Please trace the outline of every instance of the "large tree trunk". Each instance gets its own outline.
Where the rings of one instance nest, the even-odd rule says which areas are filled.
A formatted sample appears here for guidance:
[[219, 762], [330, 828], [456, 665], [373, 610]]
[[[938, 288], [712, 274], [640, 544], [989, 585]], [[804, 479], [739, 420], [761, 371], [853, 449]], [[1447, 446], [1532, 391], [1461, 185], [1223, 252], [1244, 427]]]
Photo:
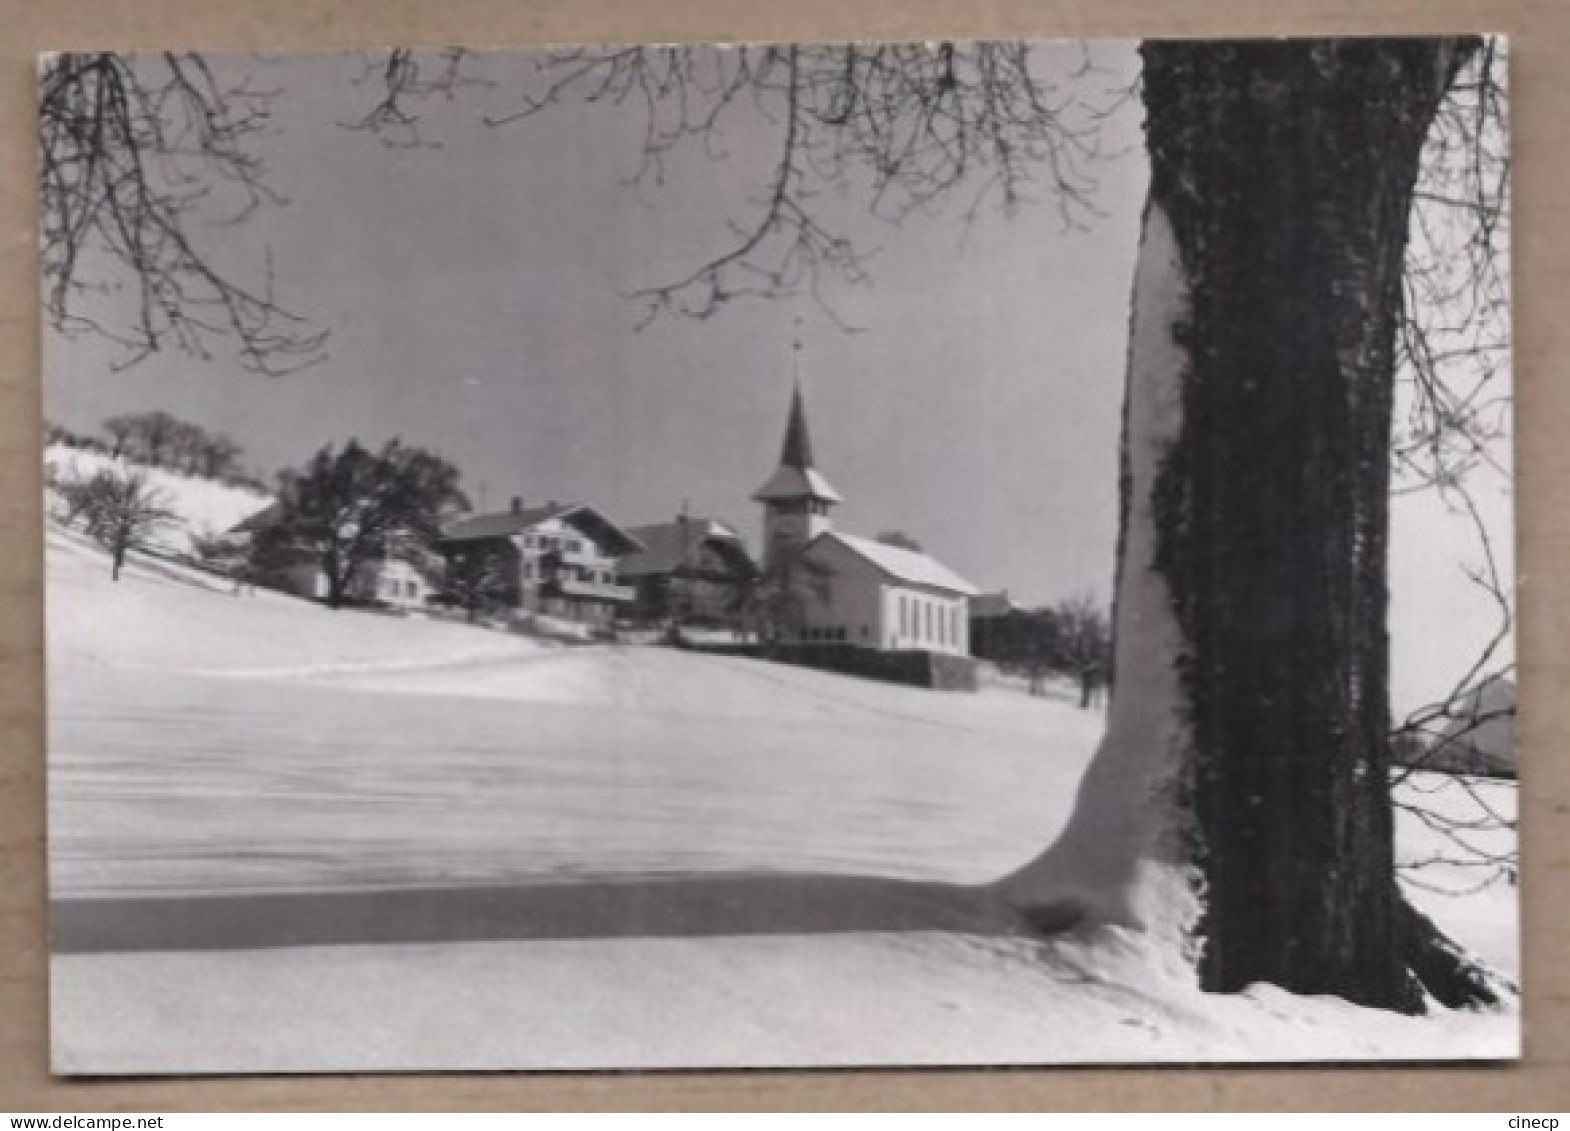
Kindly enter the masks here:
[[1419, 1008], [1409, 930], [1394, 879], [1387, 739], [1389, 727], [1386, 556], [1394, 346], [1408, 215], [1422, 141], [1447, 85], [1471, 44], [1463, 40], [1346, 40], [1242, 43], [1150, 43], [1142, 51], [1152, 177], [1135, 288], [1125, 425], [1124, 514], [1116, 598], [1116, 678], [1107, 737], [1086, 775], [1073, 819], [1058, 844], [1003, 884], [1012, 898], [1048, 924], [1107, 920], [1197, 941], [1202, 985], [1226, 992], [1259, 980], [1389, 1008]]

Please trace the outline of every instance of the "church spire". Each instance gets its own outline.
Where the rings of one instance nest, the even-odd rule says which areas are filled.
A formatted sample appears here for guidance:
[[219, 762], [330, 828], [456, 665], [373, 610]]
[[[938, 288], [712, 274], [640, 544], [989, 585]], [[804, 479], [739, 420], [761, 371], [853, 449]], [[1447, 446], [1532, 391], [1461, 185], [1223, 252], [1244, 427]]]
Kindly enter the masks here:
[[804, 471], [814, 467], [810, 437], [808, 431], [799, 375], [794, 386], [792, 403], [780, 459], [780, 465]]
[[792, 344], [793, 362], [793, 394], [778, 467], [770, 478], [753, 496], [756, 500], [770, 504], [795, 504], [819, 518], [826, 516], [828, 507], [841, 501], [841, 497], [816, 469], [806, 417], [801, 379], [801, 325], [798, 317]]

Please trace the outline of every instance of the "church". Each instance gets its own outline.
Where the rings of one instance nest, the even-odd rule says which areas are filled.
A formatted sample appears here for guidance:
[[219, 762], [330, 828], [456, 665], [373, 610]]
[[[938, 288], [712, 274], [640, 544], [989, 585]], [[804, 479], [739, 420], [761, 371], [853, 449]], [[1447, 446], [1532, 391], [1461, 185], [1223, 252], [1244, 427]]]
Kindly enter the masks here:
[[930, 555], [835, 530], [830, 512], [843, 498], [815, 466], [799, 380], [795, 386], [779, 465], [752, 497], [763, 506], [763, 558], [765, 574], [788, 572], [794, 598], [788, 622], [780, 627], [784, 640], [795, 643], [842, 643], [885, 652], [916, 651], [955, 656], [969, 656], [969, 599], [978, 592], [973, 585]]

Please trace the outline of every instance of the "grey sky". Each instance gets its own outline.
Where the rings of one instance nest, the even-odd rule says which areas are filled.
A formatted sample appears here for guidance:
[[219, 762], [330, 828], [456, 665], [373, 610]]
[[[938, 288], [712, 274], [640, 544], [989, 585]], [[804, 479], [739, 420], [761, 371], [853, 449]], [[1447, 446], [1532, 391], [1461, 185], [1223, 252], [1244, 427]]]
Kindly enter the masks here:
[[[325, 364], [278, 380], [247, 375], [226, 355], [205, 363], [170, 354], [112, 376], [102, 343], [47, 343], [46, 412], [68, 425], [91, 429], [112, 412], [157, 407], [233, 434], [262, 471], [300, 463], [324, 443], [401, 436], [457, 461], [473, 497], [497, 509], [511, 496], [590, 500], [627, 525], [673, 516], [683, 500], [756, 536], [759, 514], [747, 497], [772, 469], [786, 416], [794, 319], [803, 320], [803, 381], [819, 466], [847, 499], [835, 521], [861, 534], [899, 527], [984, 588], [1007, 587], [1024, 602], [1046, 602], [1087, 590], [1109, 598], [1116, 509], [1116, 446], [1130, 284], [1145, 175], [1134, 99], [1104, 123], [1101, 145], [1122, 155], [1096, 164], [1098, 218], [1084, 230], [1066, 230], [1051, 203], [960, 218], [964, 201], [893, 228], [850, 201], [825, 204], [862, 246], [875, 250], [868, 289], [826, 285], [825, 298], [863, 333], [844, 334], [809, 301], [743, 302], [707, 321], [663, 319], [636, 333], [642, 311], [624, 292], [684, 274], [725, 241], [727, 220], [745, 221], [768, 163], [769, 130], [725, 137], [727, 157], [678, 163], [665, 187], [634, 190], [622, 182], [637, 167], [641, 127], [632, 111], [568, 105], [504, 130], [484, 127], [478, 115], [510, 104], [507, 56], [488, 60], [498, 85], [432, 108], [425, 134], [441, 148], [394, 149], [338, 126], [368, 105], [354, 56], [323, 55], [236, 61], [281, 91], [273, 108], [278, 131], [264, 143], [272, 183], [290, 203], [213, 238], [245, 251], [271, 246], [281, 299], [333, 333]], [[1082, 79], [1092, 99], [1128, 80], [1135, 62], [1129, 45], [1098, 45], [1094, 56], [1107, 72]], [[1064, 72], [1081, 61], [1076, 47], [1062, 54]]]

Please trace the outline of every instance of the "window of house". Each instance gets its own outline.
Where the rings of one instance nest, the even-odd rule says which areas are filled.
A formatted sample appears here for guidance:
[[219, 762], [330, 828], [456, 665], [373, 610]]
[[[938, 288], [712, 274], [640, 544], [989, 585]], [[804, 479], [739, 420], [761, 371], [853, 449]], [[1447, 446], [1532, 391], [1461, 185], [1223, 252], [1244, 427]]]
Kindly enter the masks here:
[[899, 599], [900, 603], [900, 635], [907, 638], [910, 634], [909, 617], [909, 607], [907, 595], [901, 594]]

